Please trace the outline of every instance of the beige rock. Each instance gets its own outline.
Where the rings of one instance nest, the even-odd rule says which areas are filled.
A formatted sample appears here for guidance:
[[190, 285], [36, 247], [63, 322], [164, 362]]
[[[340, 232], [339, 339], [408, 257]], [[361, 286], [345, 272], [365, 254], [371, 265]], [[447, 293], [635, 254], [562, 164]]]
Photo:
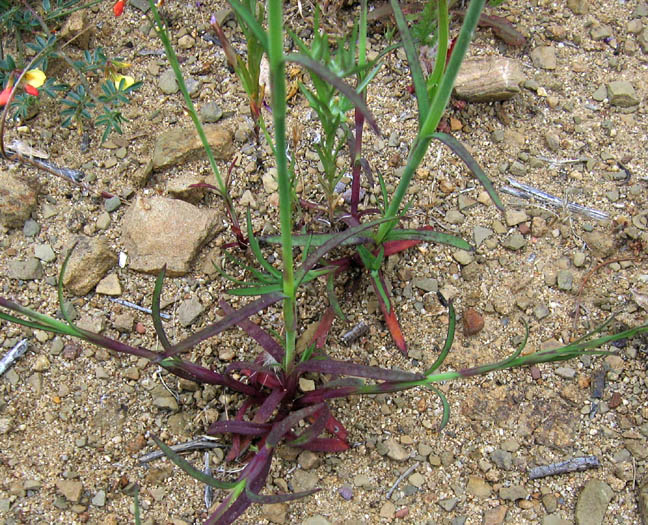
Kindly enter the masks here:
[[36, 179], [26, 178], [10, 172], [3, 170], [0, 173], [0, 224], [9, 228], [22, 227], [23, 224], [30, 216], [37, 204], [37, 199], [40, 189], [40, 185]]
[[114, 266], [117, 261], [117, 256], [110, 248], [105, 239], [98, 237], [89, 237], [81, 236], [77, 240], [63, 278], [63, 285], [74, 294], [81, 296], [89, 293], [104, 276], [108, 270]]
[[89, 49], [90, 42], [93, 32], [94, 24], [89, 24], [87, 18], [85, 10], [80, 10], [72, 13], [65, 22], [59, 34], [65, 41], [74, 43], [79, 49]]
[[484, 102], [504, 100], [508, 100], [521, 91], [519, 85], [526, 79], [519, 64], [516, 60], [500, 57], [481, 57], [464, 60], [457, 76], [454, 88], [454, 94], [457, 98], [473, 102]]
[[[196, 131], [192, 128], [176, 128], [160, 135], [155, 143], [151, 166], [153, 170], [165, 168], [182, 162], [188, 158], [204, 157], [205, 153], [202, 143]], [[233, 153], [232, 133], [221, 125], [216, 124], [204, 126], [206, 136], [216, 159], [223, 160], [229, 159]]]
[[122, 235], [130, 260], [130, 266], [132, 270], [148, 273], [158, 273], [166, 264], [168, 276], [184, 275], [189, 271], [191, 263], [204, 243], [223, 229], [218, 213], [214, 210], [199, 208], [183, 201], [156, 196], [149, 198], [139, 196], [123, 217]]

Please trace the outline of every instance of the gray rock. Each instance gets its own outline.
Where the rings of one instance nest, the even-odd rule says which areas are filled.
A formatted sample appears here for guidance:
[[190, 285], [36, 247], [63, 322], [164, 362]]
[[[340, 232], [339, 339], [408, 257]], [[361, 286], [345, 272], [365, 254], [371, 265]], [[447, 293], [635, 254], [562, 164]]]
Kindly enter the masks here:
[[[161, 169], [178, 164], [189, 158], [204, 158], [205, 154], [201, 141], [194, 128], [176, 128], [161, 134], [156, 141], [152, 157], [152, 169]], [[233, 155], [233, 144], [231, 131], [219, 125], [213, 124], [204, 126], [205, 133], [214, 155], [217, 160], [227, 160]]]
[[305, 471], [301, 469], [297, 469], [293, 475], [292, 482], [293, 490], [296, 492], [310, 490], [315, 488], [319, 480], [318, 476], [315, 472], [311, 472]]
[[574, 14], [579, 15], [587, 14], [589, 11], [589, 0], [567, 0], [567, 6]]
[[521, 499], [525, 499], [529, 496], [529, 492], [524, 486], [520, 485], [515, 485], [508, 487], [501, 487], [499, 491], [499, 497], [504, 500], [515, 501]]
[[587, 482], [578, 497], [575, 513], [575, 520], [577, 525], [598, 525], [602, 523], [609, 504], [613, 496], [613, 490], [605, 483], [596, 479], [592, 479]]
[[437, 502], [439, 506], [445, 510], [447, 512], [451, 512], [455, 508], [457, 504], [460, 500], [457, 498], [447, 498]]
[[10, 260], [7, 264], [7, 274], [10, 279], [21, 280], [34, 280], [42, 278], [43, 274], [43, 269], [40, 260], [34, 257], [31, 257], [26, 260]]
[[40, 226], [37, 222], [32, 219], [27, 219], [23, 226], [23, 235], [26, 237], [33, 237], [37, 236], [40, 232]]
[[202, 82], [198, 79], [190, 77], [185, 79], [185, 83], [187, 91], [192, 98], [199, 94], [200, 88], [202, 86]]
[[388, 438], [382, 443], [385, 448], [385, 455], [391, 459], [397, 461], [401, 462], [405, 461], [409, 458], [409, 454], [405, 448], [401, 445], [393, 438]]
[[623, 80], [618, 80], [609, 83], [607, 86], [607, 93], [611, 105], [622, 107], [630, 107], [639, 104], [639, 99], [633, 86], [630, 82]]
[[80, 236], [77, 241], [69, 260], [62, 284], [75, 295], [83, 296], [91, 291], [94, 287], [117, 262], [117, 256], [110, 248], [105, 240], [99, 237], [91, 237]]
[[185, 275], [190, 269], [190, 264], [203, 244], [223, 229], [218, 213], [211, 209], [201, 209], [183, 201], [156, 196], [150, 198], [138, 197], [123, 217], [122, 230], [122, 238], [130, 259], [130, 266], [133, 270], [148, 273], [157, 273], [166, 265], [168, 275], [173, 276]]
[[632, 14], [633, 19], [634, 18], [639, 18], [648, 17], [648, 3], [644, 2], [639, 2], [635, 8]]
[[543, 517], [542, 521], [542, 525], [571, 525], [574, 523], [569, 520], [563, 518], [561, 514], [557, 513], [552, 513], [554, 514], [549, 514]]
[[97, 507], [102, 507], [105, 505], [106, 501], [106, 494], [104, 490], [99, 490], [92, 499], [91, 501], [92, 505], [96, 506]]
[[104, 202], [104, 206], [107, 212], [112, 212], [119, 208], [121, 205], [121, 200], [118, 196], [114, 196], [109, 198]]
[[453, 209], [446, 213], [445, 217], [445, 221], [451, 224], [460, 225], [464, 223], [465, 217], [459, 210]]
[[541, 320], [548, 316], [549, 314], [549, 310], [547, 306], [543, 304], [540, 304], [535, 306], [533, 312], [536, 319]]
[[177, 310], [179, 323], [183, 326], [186, 327], [192, 324], [203, 312], [205, 308], [196, 297], [192, 297], [181, 302]]
[[519, 250], [525, 247], [527, 242], [521, 234], [516, 232], [511, 235], [507, 237], [503, 240], [502, 245], [506, 248], [510, 250], [515, 251]]
[[44, 262], [51, 262], [56, 259], [56, 255], [53, 250], [50, 244], [38, 244], [34, 246], [34, 256], [40, 260]]
[[456, 250], [453, 254], [453, 258], [460, 264], [464, 267], [474, 261], [474, 256], [469, 252], [465, 250]]
[[457, 200], [457, 205], [459, 209], [462, 213], [467, 211], [477, 206], [478, 202], [476, 200], [465, 194], [460, 194]]
[[595, 41], [599, 41], [608, 38], [612, 36], [612, 27], [606, 24], [602, 24], [592, 27], [590, 31], [591, 38]]
[[581, 252], [576, 252], [573, 257], [573, 263], [575, 267], [579, 268], [583, 266], [585, 262], [586, 257], [585, 253]]
[[574, 378], [576, 374], [576, 370], [572, 368], [568, 367], [560, 367], [555, 370], [556, 375], [565, 379], [572, 379]]
[[414, 279], [412, 283], [414, 287], [418, 288], [427, 292], [432, 292], [436, 293], [438, 290], [438, 283], [437, 279], [431, 278], [421, 278], [417, 279]]
[[175, 412], [179, 409], [178, 404], [175, 398], [171, 396], [160, 396], [153, 398], [152, 403], [155, 406], [162, 409], [166, 409]]
[[178, 47], [185, 50], [191, 49], [195, 44], [195, 39], [191, 36], [187, 34], [184, 35], [178, 39]]
[[505, 219], [508, 226], [515, 226], [524, 222], [528, 221], [528, 216], [524, 210], [507, 209], [505, 213]]
[[596, 101], [600, 102], [604, 101], [607, 97], [608, 91], [606, 86], [605, 85], [601, 85], [596, 89], [592, 95], [592, 98]]
[[491, 460], [496, 464], [499, 468], [507, 471], [512, 469], [513, 461], [513, 457], [511, 453], [507, 451], [500, 449], [495, 449], [490, 455]]
[[201, 122], [206, 123], [214, 123], [220, 120], [223, 115], [223, 111], [219, 105], [215, 101], [211, 101], [202, 105], [199, 113]]
[[560, 270], [557, 275], [557, 285], [560, 290], [569, 291], [573, 288], [573, 277], [572, 273], [568, 270]]
[[531, 51], [531, 59], [535, 67], [541, 68], [547, 70], [552, 70], [556, 69], [557, 65], [556, 53], [554, 48], [550, 46], [538, 46]]
[[145, 13], [150, 9], [150, 5], [148, 1], [146, 0], [130, 0], [129, 5], [134, 7]]
[[96, 223], [95, 223], [98, 230], [106, 230], [109, 226], [111, 222], [111, 220], [110, 216], [108, 212], [102, 212], [97, 218]]
[[584, 233], [583, 238], [594, 256], [598, 258], [603, 258], [608, 257], [614, 253], [616, 248], [614, 239], [612, 235], [606, 234], [598, 231]]
[[490, 484], [481, 477], [474, 476], [470, 476], [468, 480], [466, 488], [466, 492], [471, 495], [478, 498], [488, 498], [490, 495], [492, 490]]
[[548, 148], [552, 151], [556, 151], [560, 149], [560, 137], [556, 132], [550, 131], [545, 134], [545, 141]]
[[509, 168], [510, 173], [515, 176], [520, 177], [526, 175], [527, 171], [527, 167], [523, 164], [517, 160], [513, 162]]
[[312, 516], [302, 521], [301, 525], [331, 525], [331, 522], [326, 519], [325, 517], [320, 514], [319, 514]]
[[272, 503], [274, 504], [261, 505], [261, 513], [263, 517], [264, 517], [272, 523], [276, 524], [281, 525], [286, 523], [287, 517], [288, 505], [285, 503]]
[[488, 238], [493, 235], [493, 231], [490, 229], [479, 225], [474, 227], [473, 232], [473, 238], [476, 249]]
[[40, 191], [40, 183], [35, 179], [21, 176], [4, 170], [0, 170], [0, 224], [9, 228], [16, 228], [21, 227], [30, 216], [37, 204], [37, 198]]
[[160, 75], [158, 82], [158, 86], [164, 94], [173, 94], [178, 92], [179, 88], [176, 79], [175, 74], [172, 69], [168, 69]]
[[646, 477], [640, 485], [637, 491], [637, 498], [639, 510], [643, 525], [648, 525], [648, 479]]

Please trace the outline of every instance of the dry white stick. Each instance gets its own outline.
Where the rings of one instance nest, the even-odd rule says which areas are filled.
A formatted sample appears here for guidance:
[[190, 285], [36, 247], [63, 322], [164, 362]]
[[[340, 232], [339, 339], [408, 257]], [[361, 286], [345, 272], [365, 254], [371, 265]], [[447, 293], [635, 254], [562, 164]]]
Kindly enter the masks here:
[[28, 339], [23, 339], [16, 344], [0, 361], [0, 376], [9, 369], [16, 360], [22, 356], [26, 352], [28, 345]]

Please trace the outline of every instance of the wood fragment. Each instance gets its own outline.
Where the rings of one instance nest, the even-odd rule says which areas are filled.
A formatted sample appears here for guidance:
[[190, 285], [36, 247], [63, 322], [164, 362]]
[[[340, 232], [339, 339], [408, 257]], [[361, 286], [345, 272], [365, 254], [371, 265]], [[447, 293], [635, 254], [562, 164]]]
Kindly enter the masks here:
[[341, 341], [347, 346], [348, 346], [357, 340], [365, 335], [369, 332], [369, 326], [363, 322], [359, 322], [350, 330], [345, 333], [341, 336]]
[[457, 75], [453, 91], [454, 97], [471, 102], [484, 102], [508, 100], [521, 91], [519, 86], [525, 79], [520, 64], [515, 60], [502, 57], [478, 57], [464, 60]]
[[10, 368], [17, 359], [24, 355], [27, 349], [28, 345], [28, 339], [22, 339], [0, 360], [0, 376]]
[[398, 478], [394, 484], [386, 494], [386, 499], [389, 500], [392, 494], [400, 483], [408, 476], [419, 466], [419, 462], [417, 462], [409, 468]]
[[536, 467], [529, 469], [529, 479], [535, 479], [573, 472], [578, 472], [593, 468], [600, 467], [599, 459], [595, 456], [584, 456], [582, 457], [577, 457], [564, 461]]

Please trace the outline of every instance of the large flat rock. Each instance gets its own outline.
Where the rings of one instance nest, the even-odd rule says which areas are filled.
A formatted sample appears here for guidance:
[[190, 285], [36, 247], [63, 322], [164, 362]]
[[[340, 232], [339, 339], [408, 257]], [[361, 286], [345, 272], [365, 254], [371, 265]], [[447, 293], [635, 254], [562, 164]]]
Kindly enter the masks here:
[[138, 196], [123, 218], [122, 231], [123, 241], [129, 257], [129, 265], [132, 270], [148, 273], [158, 273], [166, 264], [168, 276], [179, 276], [189, 272], [191, 263], [202, 246], [217, 233], [224, 229], [219, 215], [215, 210], [199, 208], [184, 201], [157, 196], [149, 197]]

